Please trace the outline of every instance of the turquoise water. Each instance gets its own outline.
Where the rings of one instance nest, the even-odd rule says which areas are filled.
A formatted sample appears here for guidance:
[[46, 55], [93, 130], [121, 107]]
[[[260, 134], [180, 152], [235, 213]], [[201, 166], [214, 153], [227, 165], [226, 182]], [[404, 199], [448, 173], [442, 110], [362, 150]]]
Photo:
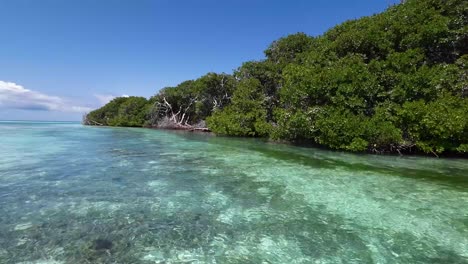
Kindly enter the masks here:
[[84, 127], [76, 123], [0, 122], [0, 263], [468, 263], [468, 160], [356, 155], [265, 143], [257, 140], [220, 138], [206, 135], [144, 129]]

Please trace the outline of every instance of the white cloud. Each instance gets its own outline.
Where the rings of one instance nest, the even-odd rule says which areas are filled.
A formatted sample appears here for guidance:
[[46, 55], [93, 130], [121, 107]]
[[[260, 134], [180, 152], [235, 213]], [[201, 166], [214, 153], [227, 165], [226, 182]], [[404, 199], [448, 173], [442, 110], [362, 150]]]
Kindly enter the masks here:
[[75, 105], [71, 102], [63, 98], [49, 95], [27, 89], [20, 85], [10, 82], [0, 81], [0, 108], [31, 110], [56, 111], [82, 113], [91, 111], [93, 109], [88, 107]]
[[[118, 96], [110, 94], [95, 94], [94, 96], [97, 98], [101, 105], [105, 105], [106, 104], [115, 98], [120, 96]], [[129, 97], [129, 95], [124, 94], [119, 97]]]

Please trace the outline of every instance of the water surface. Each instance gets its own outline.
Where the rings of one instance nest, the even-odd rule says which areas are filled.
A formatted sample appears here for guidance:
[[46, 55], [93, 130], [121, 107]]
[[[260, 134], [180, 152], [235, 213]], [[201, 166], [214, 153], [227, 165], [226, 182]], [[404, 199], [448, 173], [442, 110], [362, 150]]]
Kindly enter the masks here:
[[468, 263], [468, 160], [358, 155], [265, 143], [258, 140], [221, 138], [204, 135], [144, 129], [84, 127], [76, 123], [0, 122], [0, 263]]

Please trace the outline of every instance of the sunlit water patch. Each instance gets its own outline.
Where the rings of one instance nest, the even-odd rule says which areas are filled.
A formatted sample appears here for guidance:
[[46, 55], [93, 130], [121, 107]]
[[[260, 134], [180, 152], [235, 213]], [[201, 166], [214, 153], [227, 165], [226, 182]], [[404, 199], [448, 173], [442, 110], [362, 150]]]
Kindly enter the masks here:
[[468, 164], [467, 160], [356, 155], [267, 143], [248, 139], [230, 139], [196, 134], [140, 129], [84, 127], [74, 123], [34, 123], [0, 122], [0, 263], [468, 263]]

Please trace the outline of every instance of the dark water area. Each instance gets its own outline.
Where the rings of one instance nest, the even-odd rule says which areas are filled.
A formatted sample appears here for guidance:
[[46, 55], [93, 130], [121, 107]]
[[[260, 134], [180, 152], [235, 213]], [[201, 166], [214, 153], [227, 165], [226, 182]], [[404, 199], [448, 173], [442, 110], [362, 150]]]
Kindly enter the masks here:
[[0, 122], [0, 263], [306, 263], [468, 263], [468, 159], [438, 159], [427, 157], [409, 157], [358, 155], [267, 143], [260, 140], [216, 137], [203, 134], [131, 128], [107, 128], [85, 127], [76, 123]]

